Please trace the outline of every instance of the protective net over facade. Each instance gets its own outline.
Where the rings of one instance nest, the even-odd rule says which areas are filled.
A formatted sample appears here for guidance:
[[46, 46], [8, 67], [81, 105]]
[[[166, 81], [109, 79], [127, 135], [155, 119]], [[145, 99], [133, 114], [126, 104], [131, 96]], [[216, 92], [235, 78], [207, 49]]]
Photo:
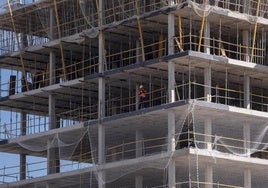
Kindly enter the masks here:
[[194, 187], [214, 188], [267, 187], [268, 183], [267, 169], [268, 93], [266, 80], [268, 79], [267, 57], [268, 7], [266, 0], [166, 0], [7, 0], [0, 3], [0, 153], [0, 187], [41, 188], [70, 187], [93, 188], [182, 188]]

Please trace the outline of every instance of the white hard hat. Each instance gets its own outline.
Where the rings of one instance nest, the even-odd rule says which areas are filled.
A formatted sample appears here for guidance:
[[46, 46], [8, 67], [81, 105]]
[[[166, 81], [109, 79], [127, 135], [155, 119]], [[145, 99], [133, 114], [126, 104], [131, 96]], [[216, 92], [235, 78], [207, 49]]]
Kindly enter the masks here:
[[143, 85], [140, 85], [140, 89], [143, 88]]

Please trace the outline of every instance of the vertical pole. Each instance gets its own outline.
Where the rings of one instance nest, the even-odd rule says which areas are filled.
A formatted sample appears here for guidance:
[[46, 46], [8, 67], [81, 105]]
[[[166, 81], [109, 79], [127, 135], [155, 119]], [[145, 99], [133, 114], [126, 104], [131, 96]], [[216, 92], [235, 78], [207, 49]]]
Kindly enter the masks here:
[[[168, 63], [168, 86], [169, 102], [175, 102], [175, 66], [174, 62], [170, 61]], [[168, 16], [168, 55], [170, 55], [174, 54], [174, 43], [173, 38], [175, 35], [175, 15], [171, 13], [169, 13]], [[168, 2], [171, 3], [171, 1]]]
[[169, 61], [168, 64], [168, 89], [169, 99], [169, 103], [175, 102], [176, 101], [175, 92], [175, 83], [176, 85], [175, 80], [175, 63], [171, 61]]
[[243, 49], [242, 51], [244, 59], [243, 57], [243, 59], [244, 61], [249, 62], [249, 53], [250, 55], [249, 48], [249, 31], [245, 30], [243, 30], [242, 33]]
[[250, 101], [250, 77], [248, 75], [244, 74], [244, 108], [250, 109], [251, 108]]
[[[169, 111], [168, 114], [168, 152], [172, 155], [176, 148], [175, 131], [175, 113], [171, 111]], [[168, 165], [168, 188], [175, 188], [176, 186], [176, 176], [175, 161], [172, 157]]]
[[251, 171], [249, 169], [245, 169], [247, 170], [244, 170], [244, 188], [251, 188]]
[[142, 149], [143, 143], [143, 135], [141, 131], [140, 130], [136, 130], [136, 137], [135, 135], [136, 139], [136, 157], [141, 157], [143, 152], [142, 151], [143, 147]]
[[[140, 130], [136, 130], [136, 137], [135, 135], [136, 139], [136, 157], [141, 157], [143, 153], [142, 151], [143, 141], [142, 142], [143, 138], [143, 135], [141, 131]], [[142, 188], [143, 186], [143, 176], [139, 175], [136, 175], [135, 178], [135, 188]]]
[[249, 124], [245, 124], [243, 125], [243, 129], [244, 145], [244, 153], [247, 154], [248, 157], [250, 157], [250, 138], [251, 140], [250, 135], [250, 126]]
[[207, 102], [211, 102], [211, 66], [209, 63], [209, 66], [205, 68], [204, 73], [204, 86], [205, 84], [204, 88], [205, 86], [204, 91], [204, 95], [205, 99]]
[[[102, 118], [105, 117], [105, 78], [103, 77], [99, 77], [98, 84], [98, 114], [99, 122], [100, 122], [98, 126], [98, 164], [100, 165], [105, 163], [105, 128], [103, 124], [102, 123]], [[99, 49], [99, 73], [103, 73], [105, 69], [105, 58], [104, 53], [105, 43], [104, 45], [105, 39], [104, 34], [102, 30], [100, 30], [99, 33], [98, 43]], [[98, 19], [99, 23], [98, 23], [100, 28], [101, 27], [103, 23], [103, 0], [96, 1], [99, 13], [99, 17]], [[99, 172], [98, 173], [98, 188], [105, 188], [105, 171], [101, 171]]]
[[[51, 139], [47, 141], [48, 148], [47, 149], [47, 174], [59, 173], [60, 169], [59, 152], [58, 148], [51, 148], [51, 143], [52, 139]], [[57, 128], [56, 117], [56, 109], [55, 105], [56, 101], [54, 94], [50, 93], [49, 96], [48, 106], [49, 108], [49, 130], [51, 130]], [[55, 54], [56, 53], [51, 50], [49, 54], [49, 84], [52, 85], [56, 83], [55, 75], [56, 59]], [[50, 11], [50, 36], [52, 41], [54, 38], [54, 29], [53, 31], [55, 15], [54, 14], [53, 8], [51, 8]], [[48, 187], [52, 188], [54, 186], [48, 184]]]
[[[26, 179], [26, 155], [24, 154], [20, 154], [20, 180], [22, 180]], [[25, 112], [21, 112], [21, 135], [26, 135], [26, 122], [27, 114]]]
[[205, 23], [204, 34], [204, 45], [205, 53], [210, 54], [210, 22], [206, 21]]
[[212, 150], [212, 141], [211, 137], [212, 133], [212, 121], [210, 117], [207, 117], [204, 122], [205, 138], [206, 149], [211, 150]]
[[205, 179], [206, 185], [205, 183], [205, 188], [213, 188], [213, 171], [212, 164], [211, 166], [210, 164], [206, 166], [205, 173]]

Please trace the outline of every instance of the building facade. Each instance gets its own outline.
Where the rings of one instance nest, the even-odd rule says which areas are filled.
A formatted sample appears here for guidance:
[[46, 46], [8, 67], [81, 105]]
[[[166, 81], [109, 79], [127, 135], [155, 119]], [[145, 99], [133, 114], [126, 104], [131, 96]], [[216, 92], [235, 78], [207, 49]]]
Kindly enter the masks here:
[[[40, 188], [70, 187], [113, 188], [175, 188], [202, 187], [206, 188], [221, 187], [237, 188], [268, 187], [267, 133], [268, 123], [268, 93], [266, 81], [268, 77], [267, 57], [268, 7], [266, 0], [97, 0], [62, 0], [8, 1], [1, 4], [0, 15], [0, 66], [1, 70], [0, 105], [0, 151], [3, 157], [13, 155], [15, 165], [6, 166], [4, 159], [0, 169], [1, 187]], [[145, 94], [145, 98], [140, 99], [139, 93]], [[140, 92], [141, 84], [146, 91]]]

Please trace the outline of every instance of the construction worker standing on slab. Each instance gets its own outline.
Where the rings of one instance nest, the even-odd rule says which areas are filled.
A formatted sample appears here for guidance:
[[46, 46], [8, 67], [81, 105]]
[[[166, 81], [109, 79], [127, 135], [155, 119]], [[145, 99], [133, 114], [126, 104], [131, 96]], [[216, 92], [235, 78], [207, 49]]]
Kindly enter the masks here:
[[142, 86], [144, 85], [140, 85], [138, 94], [139, 98], [139, 109], [145, 108], [147, 107], [147, 103], [146, 105], [147, 101], [147, 90]]

